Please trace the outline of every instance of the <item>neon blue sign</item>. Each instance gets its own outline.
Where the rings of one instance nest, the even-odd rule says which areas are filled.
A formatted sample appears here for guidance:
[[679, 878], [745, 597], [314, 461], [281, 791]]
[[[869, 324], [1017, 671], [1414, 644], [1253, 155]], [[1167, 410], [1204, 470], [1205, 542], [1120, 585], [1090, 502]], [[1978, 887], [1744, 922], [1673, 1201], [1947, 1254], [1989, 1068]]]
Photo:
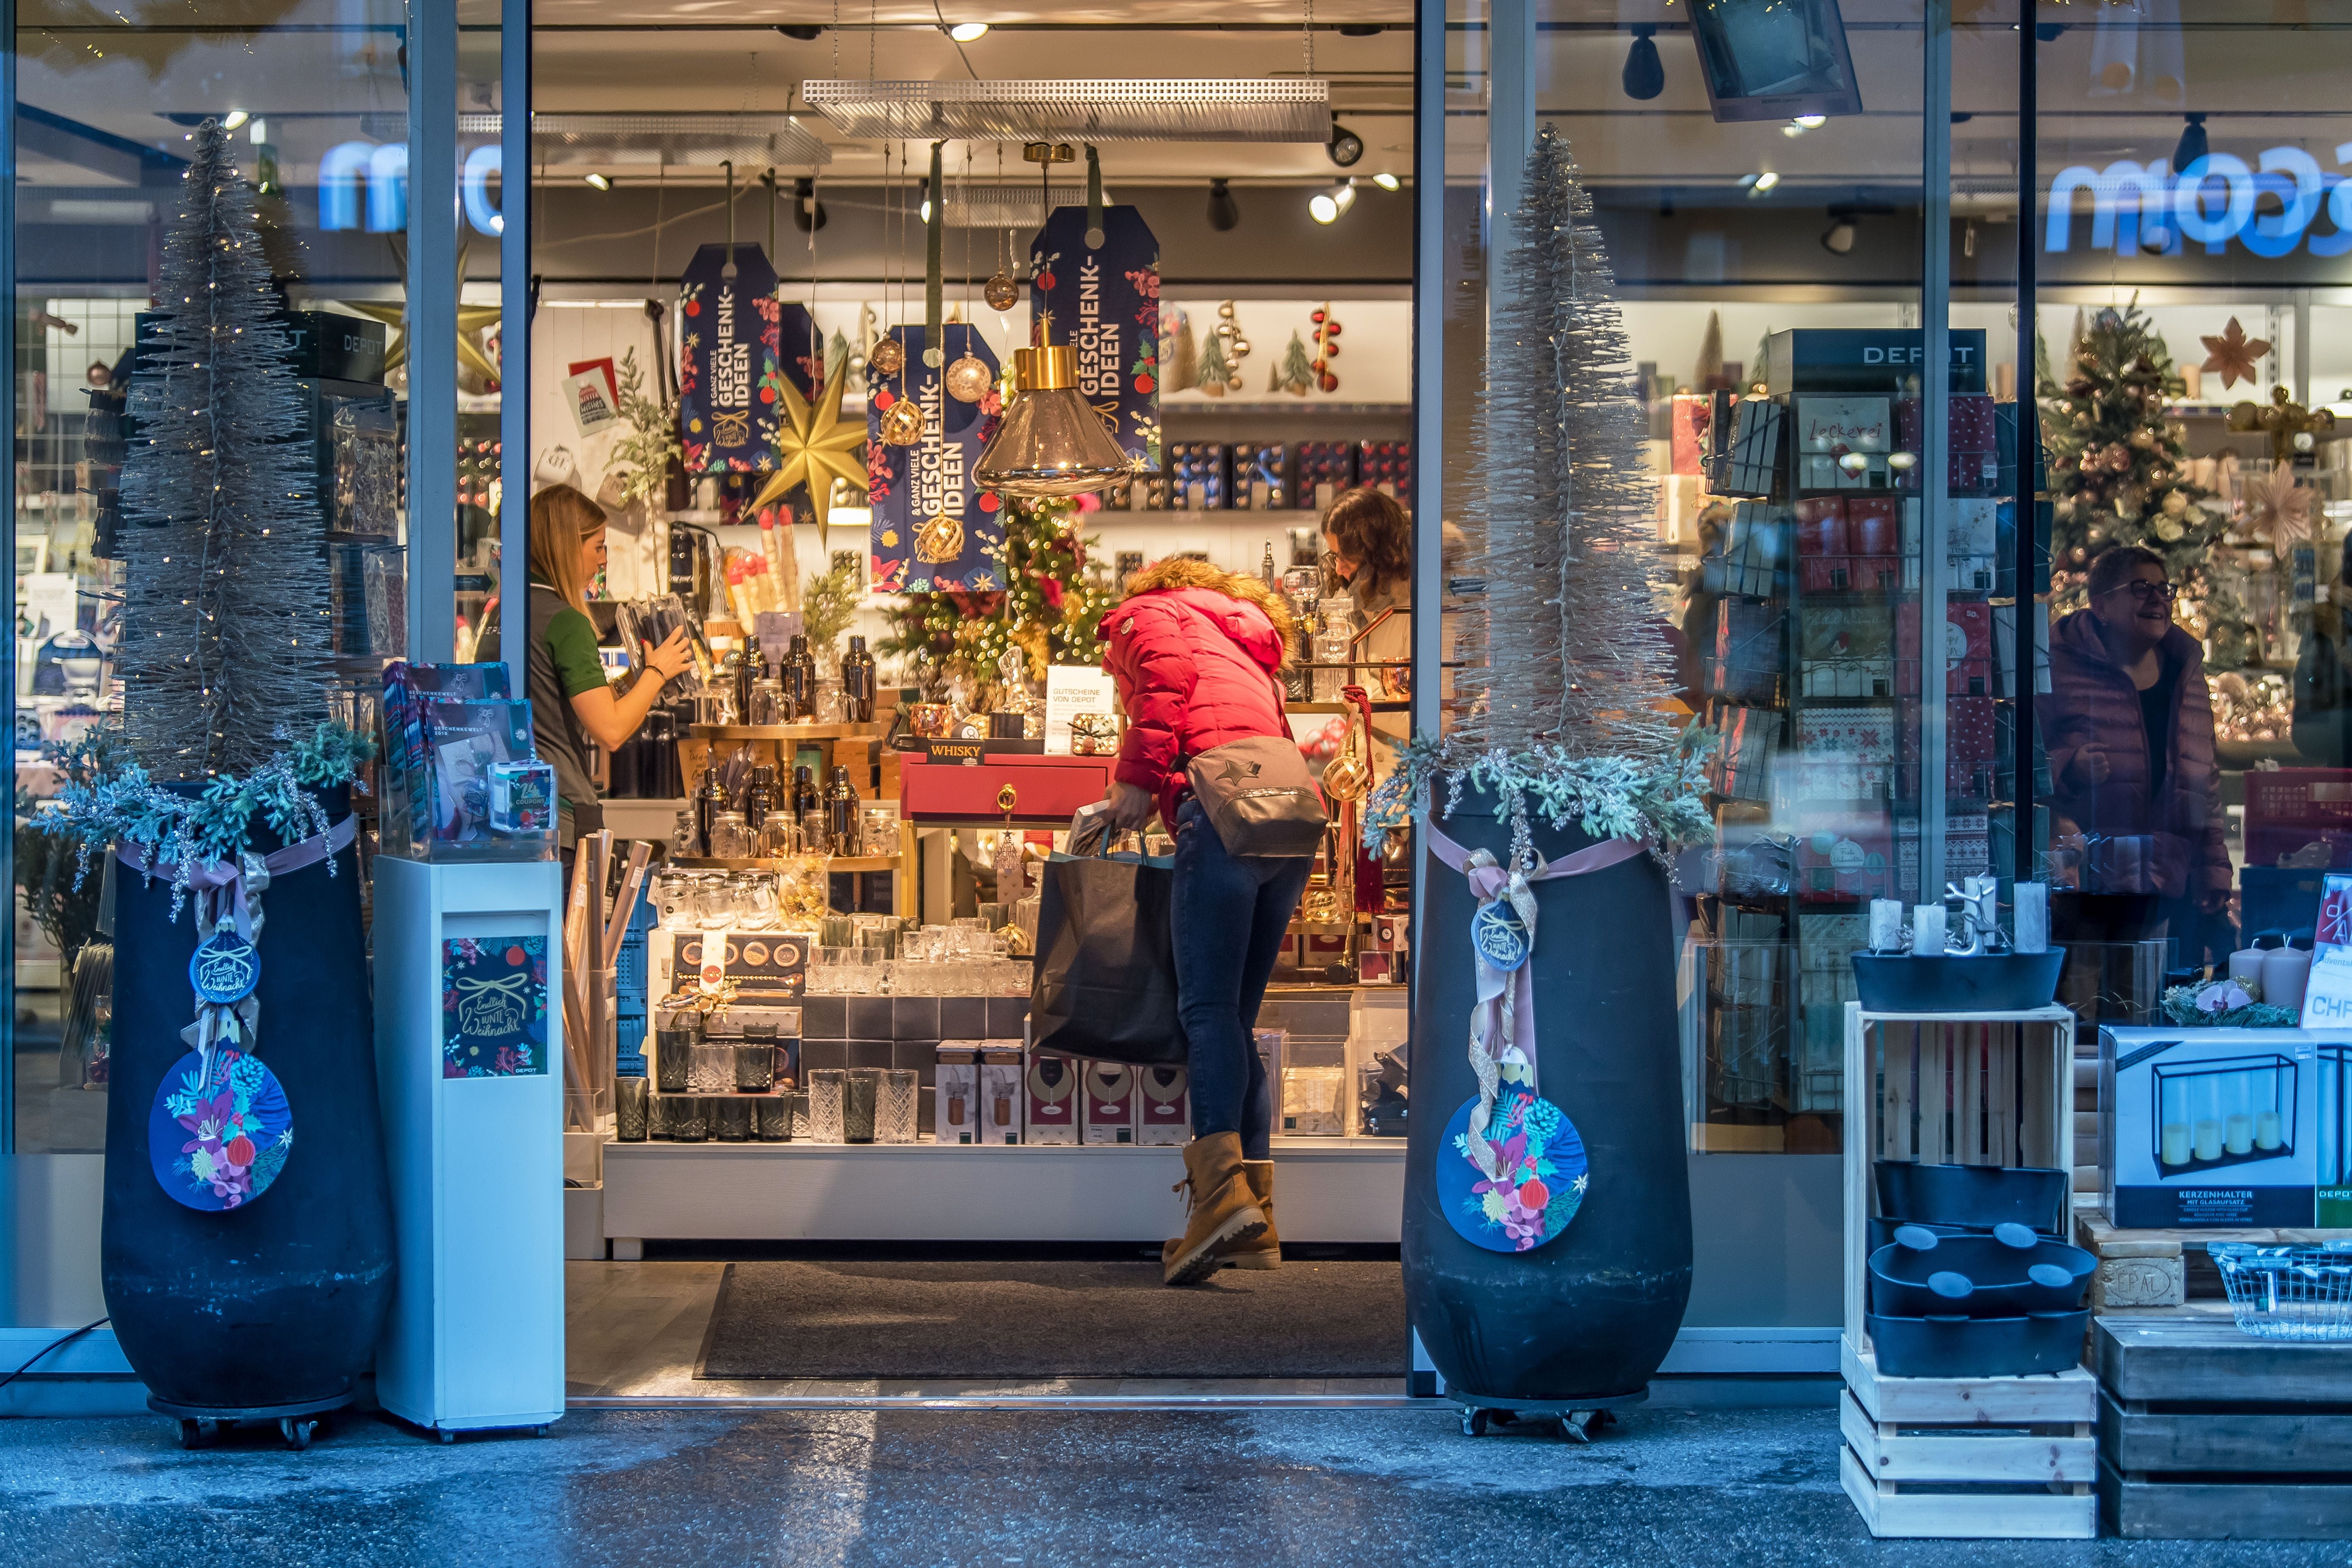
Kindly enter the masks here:
[[[405, 144], [351, 141], [331, 147], [320, 161], [320, 229], [329, 231], [402, 232], [407, 227], [408, 150]], [[460, 201], [467, 219], [478, 233], [494, 237], [503, 230], [503, 218], [490, 197], [489, 184], [501, 174], [501, 146], [494, 142], [477, 147], [467, 155], [460, 175]]]
[[[2263, 258], [2281, 258], [2302, 246], [2315, 257], [2335, 258], [2352, 252], [2352, 177], [2323, 169], [2317, 160], [2299, 147], [2281, 146], [2263, 151], [2253, 166], [2231, 153], [2210, 153], [2193, 161], [2176, 177], [2162, 157], [2140, 165], [2126, 158], [2097, 171], [2085, 164], [2060, 169], [2049, 186], [2044, 250], [2063, 254], [2070, 249], [2077, 194], [2092, 196], [2091, 248], [2112, 248], [2118, 254], [2181, 255], [2184, 242], [2202, 245], [2209, 254], [2222, 255], [2232, 239]], [[2334, 150], [2339, 169], [2352, 166], [2352, 141]], [[2275, 197], [2280, 210], [2257, 216], [2258, 200], [2266, 194]], [[2311, 231], [2323, 206], [2333, 231]]]

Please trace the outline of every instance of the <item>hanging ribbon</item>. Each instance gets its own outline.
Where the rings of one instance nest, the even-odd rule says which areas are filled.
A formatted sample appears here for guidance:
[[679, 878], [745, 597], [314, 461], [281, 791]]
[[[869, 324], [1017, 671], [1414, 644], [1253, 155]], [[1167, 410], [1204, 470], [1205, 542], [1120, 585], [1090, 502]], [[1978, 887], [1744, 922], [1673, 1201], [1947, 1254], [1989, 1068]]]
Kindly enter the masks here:
[[[272, 879], [328, 860], [354, 842], [357, 818], [354, 813], [320, 834], [258, 857], [247, 851], [233, 860], [209, 861], [185, 868], [184, 884], [193, 895], [200, 943], [225, 924], [247, 944], [255, 944], [264, 923], [260, 900]], [[257, 993], [249, 993], [234, 1003], [214, 1004], [198, 995], [195, 1019], [180, 1033], [200, 1055], [205, 1076], [200, 1081], [209, 1083], [214, 1049], [224, 1039], [240, 1039], [248, 1055], [257, 1050], [259, 1010]], [[115, 857], [129, 868], [147, 876], [170, 876], [175, 880], [184, 862], [153, 863], [142, 846], [126, 842], [116, 847]]]
[[[1496, 1153], [1485, 1134], [1507, 1062], [1519, 1072], [1529, 1093], [1539, 1093], [1531, 963], [1537, 936], [1537, 905], [1531, 884], [1598, 871], [1648, 852], [1649, 842], [1611, 838], [1550, 862], [1537, 855], [1532, 870], [1503, 868], [1489, 850], [1466, 851], [1432, 824], [1427, 828], [1431, 849], [1445, 865], [1465, 876], [1480, 905], [1472, 931], [1497, 932], [1496, 943], [1473, 940], [1478, 991], [1470, 1016], [1468, 1058], [1479, 1085], [1478, 1101], [1469, 1118], [1465, 1152], [1490, 1183], [1500, 1177]], [[1519, 933], [1516, 962], [1496, 963], [1514, 955], [1506, 950], [1513, 930]]]
[[922, 363], [934, 370], [943, 365], [943, 253], [944, 196], [942, 155], [943, 142], [933, 142], [930, 148], [927, 233], [927, 328]]
[[[1104, 200], [1101, 174], [1097, 148], [1089, 142], [1085, 148], [1087, 169], [1087, 216], [1085, 238], [1088, 249], [1098, 250], [1105, 245]], [[1046, 216], [1050, 219], [1051, 210], [1049, 205]]]

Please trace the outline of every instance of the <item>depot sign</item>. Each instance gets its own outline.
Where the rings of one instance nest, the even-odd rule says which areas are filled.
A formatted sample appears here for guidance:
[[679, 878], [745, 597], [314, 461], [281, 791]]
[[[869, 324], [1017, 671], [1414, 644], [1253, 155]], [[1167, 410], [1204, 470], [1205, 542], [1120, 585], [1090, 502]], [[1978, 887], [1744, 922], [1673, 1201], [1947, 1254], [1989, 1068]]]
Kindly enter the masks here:
[[[2233, 153], [2212, 153], [2193, 161], [2176, 176], [2162, 157], [2144, 164], [2123, 159], [2097, 171], [2087, 165], [2070, 165], [2057, 172], [2048, 189], [2045, 252], [2066, 253], [2074, 237], [2079, 194], [2091, 196], [2089, 247], [2126, 255], [2179, 255], [2186, 242], [2220, 256], [2233, 239], [2255, 256], [2279, 259], [2303, 247], [2315, 257], [2334, 258], [2352, 253], [2352, 141], [2334, 149], [2338, 172], [2326, 170], [2301, 147], [2281, 146], [2262, 152], [2252, 167]], [[2257, 215], [2257, 202], [2265, 193], [2275, 197], [2278, 210]]]

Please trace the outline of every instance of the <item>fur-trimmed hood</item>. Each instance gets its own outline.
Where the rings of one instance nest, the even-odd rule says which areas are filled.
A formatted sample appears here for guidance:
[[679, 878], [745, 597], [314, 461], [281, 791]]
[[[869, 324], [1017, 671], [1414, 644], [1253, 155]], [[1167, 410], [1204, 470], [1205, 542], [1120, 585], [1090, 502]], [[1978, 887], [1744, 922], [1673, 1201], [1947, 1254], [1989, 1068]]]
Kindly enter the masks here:
[[[1207, 562], [1183, 557], [1172, 557], [1150, 563], [1130, 574], [1124, 587], [1127, 597], [1159, 590], [1175, 588], [1206, 589], [1253, 604], [1264, 612], [1283, 643], [1285, 667], [1294, 662], [1299, 651], [1299, 630], [1287, 602], [1255, 576], [1229, 572]], [[1106, 619], [1118, 614], [1115, 608]]]

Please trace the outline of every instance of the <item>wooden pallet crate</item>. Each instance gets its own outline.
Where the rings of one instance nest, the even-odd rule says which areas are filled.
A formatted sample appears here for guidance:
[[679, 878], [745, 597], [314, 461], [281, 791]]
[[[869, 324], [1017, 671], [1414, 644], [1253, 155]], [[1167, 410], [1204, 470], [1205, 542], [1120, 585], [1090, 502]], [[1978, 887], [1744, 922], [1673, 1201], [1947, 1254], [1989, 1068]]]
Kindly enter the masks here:
[[1881, 1374], [1867, 1327], [1867, 1265], [1875, 1194], [1871, 1168], [1874, 1160], [2073, 1168], [2074, 1014], [2064, 1008], [1942, 1016], [1868, 1014], [1850, 1002], [1846, 1016], [1845, 1255], [1842, 1482], [1874, 1536], [2085, 1539], [2096, 1535], [2095, 1379], [2084, 1368], [2029, 1377], [1919, 1378]]
[[2242, 1334], [2228, 1317], [2099, 1319], [2093, 1334], [2101, 1395], [2098, 1421], [2099, 1500], [2104, 1521], [2121, 1536], [2144, 1539], [2340, 1539], [2352, 1535], [2352, 1343], [2273, 1341]]

